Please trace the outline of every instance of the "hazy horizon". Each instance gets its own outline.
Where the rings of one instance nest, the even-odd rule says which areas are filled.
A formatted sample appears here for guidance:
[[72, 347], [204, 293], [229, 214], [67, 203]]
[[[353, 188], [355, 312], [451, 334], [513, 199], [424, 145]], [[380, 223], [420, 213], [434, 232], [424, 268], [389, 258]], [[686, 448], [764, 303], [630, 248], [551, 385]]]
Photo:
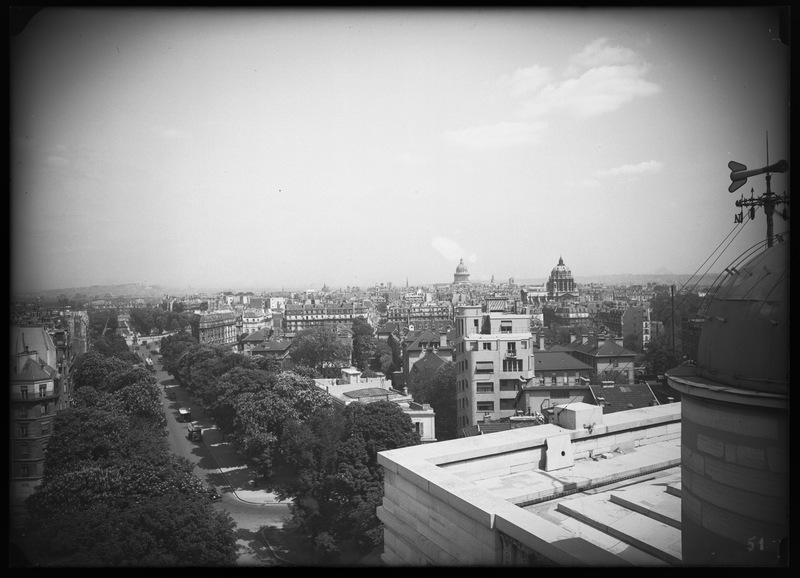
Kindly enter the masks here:
[[[395, 286], [448, 283], [462, 257], [474, 280], [545, 279], [561, 257], [577, 280], [612, 275], [682, 275], [720, 270], [766, 238], [764, 210], [737, 227], [735, 199], [765, 193], [765, 175], [752, 176], [735, 194], [728, 193], [730, 160], [756, 169], [789, 157], [789, 48], [778, 39], [778, 7], [717, 8], [447, 9], [267, 9], [45, 8], [10, 40], [11, 293], [133, 283], [171, 287], [364, 287], [390, 282]], [[789, 172], [772, 174], [772, 193], [788, 193]], [[775, 211], [774, 233], [789, 232], [789, 225]]]

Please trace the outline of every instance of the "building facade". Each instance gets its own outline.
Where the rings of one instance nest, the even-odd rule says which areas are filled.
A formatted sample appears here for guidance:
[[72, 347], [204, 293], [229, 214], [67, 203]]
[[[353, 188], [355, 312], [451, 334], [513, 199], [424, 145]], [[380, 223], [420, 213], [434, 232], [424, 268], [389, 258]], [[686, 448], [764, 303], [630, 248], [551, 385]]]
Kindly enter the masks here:
[[293, 304], [286, 305], [283, 316], [283, 328], [286, 334], [295, 334], [304, 330], [327, 325], [338, 324], [351, 325], [356, 318], [363, 317], [369, 322], [373, 315], [367, 306], [357, 302], [334, 304], [336, 303], [314, 302], [315, 303]]
[[457, 376], [457, 425], [460, 430], [475, 425], [478, 421], [513, 416], [516, 412], [517, 391], [534, 379], [533, 337], [530, 331], [530, 319], [527, 315], [497, 312], [483, 313], [481, 305], [463, 305], [457, 307], [455, 318], [456, 326], [455, 357]]
[[235, 346], [237, 342], [239, 333], [241, 318], [237, 316], [235, 312], [231, 311], [216, 311], [214, 312], [201, 314], [198, 321], [193, 327], [193, 335], [199, 344], [209, 344], [216, 345]]
[[56, 332], [56, 343], [44, 327], [11, 327], [12, 342], [9, 410], [10, 440], [10, 502], [11, 524], [20, 526], [26, 515], [23, 501], [31, 495], [42, 480], [46, 446], [53, 432], [53, 422], [56, 412], [69, 408], [69, 369], [71, 365], [66, 332]]
[[417, 304], [405, 302], [391, 303], [387, 306], [386, 317], [388, 323], [404, 323], [408, 325], [413, 324], [418, 328], [425, 326], [431, 326], [439, 322], [452, 321], [453, 315], [453, 311], [452, 307], [449, 303], [439, 304], [430, 303], [424, 304]]

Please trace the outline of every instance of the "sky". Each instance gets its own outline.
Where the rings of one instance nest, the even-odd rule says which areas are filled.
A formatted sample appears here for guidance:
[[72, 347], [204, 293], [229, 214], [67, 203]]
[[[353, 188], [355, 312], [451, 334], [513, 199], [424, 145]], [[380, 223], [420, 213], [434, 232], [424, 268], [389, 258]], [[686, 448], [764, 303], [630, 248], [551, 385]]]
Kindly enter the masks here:
[[[217, 287], [240, 290], [447, 283], [462, 258], [473, 280], [546, 279], [561, 257], [578, 282], [598, 275], [718, 272], [767, 238], [763, 208], [737, 226], [735, 200], [766, 193], [766, 174], [752, 175], [736, 193], [729, 193], [731, 160], [756, 170], [789, 158], [789, 47], [780, 41], [777, 8], [455, 9], [268, 9], [46, 8], [10, 40], [11, 287], [15, 293], [133, 282], [182, 288]], [[788, 194], [790, 172], [771, 173], [771, 192]], [[775, 213], [774, 233], [787, 232], [790, 224]]]

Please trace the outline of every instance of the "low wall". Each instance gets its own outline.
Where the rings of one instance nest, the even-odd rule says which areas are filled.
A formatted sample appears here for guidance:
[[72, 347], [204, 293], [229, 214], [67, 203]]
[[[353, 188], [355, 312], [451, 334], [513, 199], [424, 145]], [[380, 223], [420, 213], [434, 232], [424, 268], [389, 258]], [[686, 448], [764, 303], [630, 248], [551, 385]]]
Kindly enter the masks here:
[[576, 461], [594, 454], [661, 442], [680, 438], [680, 403], [615, 413], [604, 417], [604, 423], [591, 430], [569, 430], [553, 425], [530, 427], [382, 452], [377, 456], [384, 469], [384, 499], [376, 514], [384, 525], [384, 562], [388, 565], [496, 566], [502, 564], [503, 548], [501, 541], [511, 536], [536, 556], [536, 561], [544, 565], [590, 565], [602, 553], [585, 548], [575, 551], [569, 547], [575, 536], [559, 526], [537, 518], [511, 502], [478, 486], [476, 481], [527, 470], [542, 470], [547, 438], [570, 435]]

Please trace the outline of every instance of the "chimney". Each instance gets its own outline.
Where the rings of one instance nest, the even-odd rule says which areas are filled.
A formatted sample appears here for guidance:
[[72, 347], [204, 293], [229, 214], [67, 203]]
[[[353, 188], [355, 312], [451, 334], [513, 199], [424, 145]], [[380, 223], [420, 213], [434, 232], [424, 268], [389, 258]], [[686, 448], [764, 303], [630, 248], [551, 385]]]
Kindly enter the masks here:
[[582, 344], [584, 345], [588, 344], [589, 338], [588, 334], [582, 334]]
[[596, 339], [598, 348], [603, 346], [606, 340], [606, 336], [604, 335], [598, 335]]
[[577, 339], [577, 335], [574, 333], [570, 333], [570, 343], [574, 343]]
[[[544, 335], [545, 334], [541, 333], [538, 335], [539, 345], [539, 349], [543, 351], [545, 350], [545, 340]], [[571, 334], [571, 341], [574, 337], [573, 334], [572, 336]]]
[[614, 337], [614, 342], [621, 347], [623, 347], [623, 338], [621, 337]]

